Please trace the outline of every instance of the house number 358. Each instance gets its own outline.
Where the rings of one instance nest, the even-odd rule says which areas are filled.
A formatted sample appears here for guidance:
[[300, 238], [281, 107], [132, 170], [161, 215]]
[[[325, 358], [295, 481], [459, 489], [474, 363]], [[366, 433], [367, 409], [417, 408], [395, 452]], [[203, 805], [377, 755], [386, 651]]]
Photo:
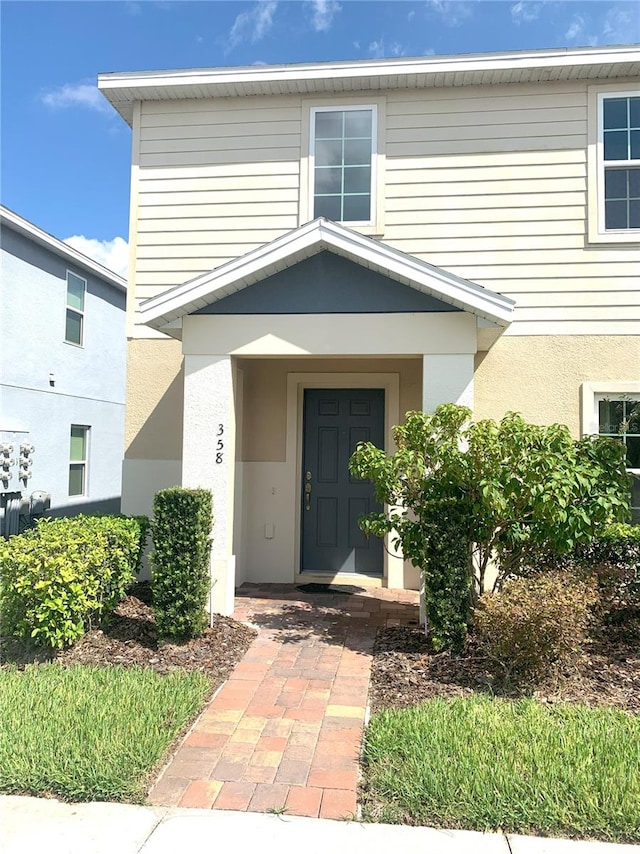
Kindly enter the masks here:
[[224, 442], [222, 438], [224, 431], [224, 425], [221, 423], [219, 423], [217, 433], [216, 455], [215, 460], [216, 464], [221, 464], [223, 460]]

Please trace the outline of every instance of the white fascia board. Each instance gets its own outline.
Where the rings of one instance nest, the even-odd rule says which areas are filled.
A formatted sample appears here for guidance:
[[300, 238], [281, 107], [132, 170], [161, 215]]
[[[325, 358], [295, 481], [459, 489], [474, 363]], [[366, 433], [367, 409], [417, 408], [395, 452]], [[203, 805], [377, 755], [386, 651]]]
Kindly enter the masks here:
[[353, 79], [389, 75], [398, 76], [422, 74], [431, 74], [561, 68], [577, 66], [612, 64], [640, 60], [640, 45], [624, 45], [616, 47], [542, 50], [391, 59], [214, 68], [112, 73], [103, 73], [98, 76], [98, 88], [105, 93], [122, 88], [139, 90], [139, 98], [144, 100], [144, 90], [154, 87], [225, 85], [236, 85], [246, 83], [280, 83], [294, 81], [304, 82], [345, 78]]
[[4, 206], [0, 206], [0, 222], [37, 243], [52, 251], [74, 265], [81, 267], [113, 285], [120, 290], [127, 291], [127, 281], [115, 273], [62, 241], [54, 237]]
[[511, 322], [515, 304], [511, 299], [456, 276], [337, 224], [321, 219], [317, 219], [251, 252], [193, 280], [150, 299], [142, 304], [139, 317], [141, 322], [156, 328], [161, 328], [187, 314], [226, 296], [324, 249], [333, 250], [356, 263], [366, 266], [418, 290], [440, 299], [456, 307], [504, 327]]

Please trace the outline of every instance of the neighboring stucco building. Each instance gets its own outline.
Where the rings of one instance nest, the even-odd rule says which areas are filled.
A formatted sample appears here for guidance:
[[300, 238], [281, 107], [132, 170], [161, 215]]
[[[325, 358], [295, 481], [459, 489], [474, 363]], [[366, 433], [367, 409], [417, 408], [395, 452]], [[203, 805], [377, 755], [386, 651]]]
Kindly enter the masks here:
[[[126, 338], [125, 331], [126, 283], [124, 279], [7, 209], [0, 206], [1, 286], [0, 338], [1, 356], [0, 385], [0, 443], [13, 445], [13, 451], [0, 455], [0, 462], [7, 461], [2, 471], [12, 476], [0, 482], [5, 504], [8, 495], [18, 492], [27, 497], [41, 491], [51, 494], [51, 515], [85, 512], [118, 512], [120, 508], [126, 369]], [[19, 478], [20, 444], [34, 446], [30, 477], [26, 482]]]
[[480, 55], [101, 75], [98, 87], [133, 129], [130, 233], [129, 354], [128, 412], [122, 505], [129, 512], [148, 512], [154, 490], [175, 483], [212, 488], [214, 496], [214, 597], [216, 610], [230, 610], [234, 584], [247, 581], [347, 580], [398, 587], [416, 587], [416, 570], [359, 535], [356, 517], [371, 506], [372, 495], [347, 476], [346, 461], [356, 442], [369, 436], [391, 448], [391, 427], [410, 409], [431, 410], [444, 400], [468, 404], [479, 419], [518, 410], [531, 422], [566, 422], [575, 436], [599, 431], [620, 434], [628, 446], [630, 464], [640, 470], [640, 435], [622, 434], [626, 407], [640, 396], [640, 50], [635, 46]]

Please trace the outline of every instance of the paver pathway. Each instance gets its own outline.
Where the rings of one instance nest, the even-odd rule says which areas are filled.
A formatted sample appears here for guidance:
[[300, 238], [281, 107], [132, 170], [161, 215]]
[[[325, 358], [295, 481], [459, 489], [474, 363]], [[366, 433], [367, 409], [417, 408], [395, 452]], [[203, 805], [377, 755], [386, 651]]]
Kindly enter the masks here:
[[229, 678], [206, 708], [151, 791], [150, 803], [158, 805], [260, 811], [285, 809], [288, 814], [340, 818], [354, 815], [357, 807], [358, 761], [367, 701], [373, 643], [378, 627], [416, 622], [418, 594], [410, 591], [370, 590], [360, 588], [352, 595], [335, 592], [306, 594], [292, 585], [243, 585], [237, 595], [235, 617], [260, 627], [259, 635]]

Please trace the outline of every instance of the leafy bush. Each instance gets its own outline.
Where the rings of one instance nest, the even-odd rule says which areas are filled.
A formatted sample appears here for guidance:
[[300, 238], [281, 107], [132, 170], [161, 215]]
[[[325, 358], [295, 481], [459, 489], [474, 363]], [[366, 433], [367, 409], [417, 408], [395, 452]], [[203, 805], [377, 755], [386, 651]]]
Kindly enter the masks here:
[[200, 635], [207, 624], [205, 610], [210, 586], [209, 564], [210, 556], [210, 533], [212, 525], [212, 496], [209, 490], [174, 487], [159, 491], [153, 501], [154, 521], [152, 526], [154, 551], [151, 555], [153, 603], [159, 636], [174, 638], [189, 638]]
[[507, 581], [499, 592], [485, 594], [480, 599], [474, 615], [474, 627], [482, 647], [504, 670], [507, 675], [528, 679], [535, 679], [552, 673], [573, 660], [579, 652], [592, 618], [592, 609], [598, 599], [594, 585], [563, 572], [551, 572], [528, 578], [520, 578]]
[[75, 517], [39, 520], [33, 529], [0, 543], [1, 580], [0, 585], [0, 615], [4, 632], [55, 648], [67, 647], [110, 613], [124, 596], [127, 588], [134, 580], [144, 543], [144, 523], [138, 518], [80, 515]]
[[423, 529], [427, 544], [424, 566], [425, 602], [429, 635], [435, 650], [450, 649], [457, 651], [461, 649], [466, 638], [471, 580], [469, 569], [470, 544], [467, 538], [468, 512], [465, 504], [454, 499], [442, 499], [429, 502], [425, 507]]
[[423, 571], [428, 559], [428, 543], [423, 526], [431, 499], [455, 499], [468, 507], [468, 541], [474, 545], [473, 569], [479, 594], [485, 591], [487, 570], [495, 562], [498, 588], [508, 576], [521, 574], [524, 566], [531, 565], [531, 555], [545, 548], [560, 553], [570, 552], [577, 544], [588, 543], [600, 525], [629, 516], [629, 479], [625, 466], [625, 450], [622, 444], [603, 437], [586, 437], [576, 442], [564, 425], [540, 426], [526, 423], [518, 413], [507, 413], [500, 422], [489, 420], [470, 423], [471, 410], [451, 404], [440, 405], [433, 414], [408, 412], [404, 424], [393, 428], [397, 451], [390, 456], [370, 443], [359, 444], [349, 463], [351, 474], [373, 481], [378, 501], [388, 506], [388, 512], [363, 518], [361, 525], [366, 533], [381, 537], [391, 533], [406, 558]]

